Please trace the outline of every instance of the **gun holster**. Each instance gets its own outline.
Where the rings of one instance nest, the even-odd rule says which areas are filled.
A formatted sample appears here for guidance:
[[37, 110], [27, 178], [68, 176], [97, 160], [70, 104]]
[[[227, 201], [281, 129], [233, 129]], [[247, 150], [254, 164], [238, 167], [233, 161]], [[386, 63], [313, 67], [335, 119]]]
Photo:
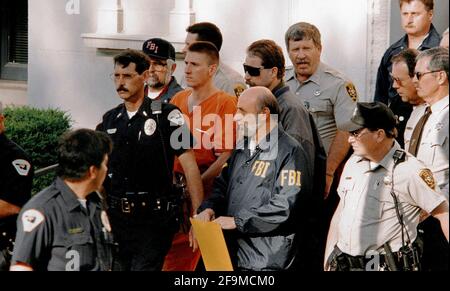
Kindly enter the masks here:
[[420, 243], [415, 242], [401, 248], [398, 252], [394, 253], [393, 254], [388, 244], [386, 244], [383, 246], [386, 253], [386, 258], [385, 262], [387, 266], [389, 271], [421, 271], [421, 252]]
[[189, 193], [187, 189], [187, 185], [186, 180], [184, 175], [179, 173], [175, 173], [174, 195], [178, 199], [176, 210], [175, 208], [178, 223], [180, 228], [180, 231], [184, 233], [188, 233], [191, 227], [189, 219], [192, 213], [192, 206]]
[[18, 216], [16, 215], [2, 219], [0, 223], [0, 271], [8, 271], [11, 262], [14, 245], [15, 236], [16, 232], [16, 221]]

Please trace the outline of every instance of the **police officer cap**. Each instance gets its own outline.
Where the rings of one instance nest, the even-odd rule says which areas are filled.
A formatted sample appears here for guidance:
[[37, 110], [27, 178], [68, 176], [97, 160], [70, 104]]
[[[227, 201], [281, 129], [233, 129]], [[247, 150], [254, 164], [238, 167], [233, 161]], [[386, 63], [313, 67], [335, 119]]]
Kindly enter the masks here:
[[175, 61], [175, 49], [171, 43], [163, 39], [159, 38], [153, 38], [144, 42], [142, 50], [146, 54], [150, 57], [155, 58], [162, 59], [164, 60], [171, 59]]
[[350, 131], [354, 131], [362, 128], [379, 129], [383, 129], [387, 131], [391, 130], [395, 128], [397, 123], [396, 118], [394, 114], [391, 109], [384, 104], [380, 102], [358, 102], [353, 115], [351, 119], [352, 123]]

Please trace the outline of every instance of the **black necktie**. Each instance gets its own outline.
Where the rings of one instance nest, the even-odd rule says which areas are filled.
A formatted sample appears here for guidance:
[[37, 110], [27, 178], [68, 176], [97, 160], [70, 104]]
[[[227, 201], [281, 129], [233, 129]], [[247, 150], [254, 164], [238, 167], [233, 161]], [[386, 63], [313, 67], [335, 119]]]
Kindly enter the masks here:
[[416, 126], [413, 131], [411, 138], [409, 147], [408, 151], [413, 155], [416, 156], [418, 151], [423, 131], [424, 126], [432, 112], [430, 106], [428, 106], [425, 111], [425, 113], [419, 120]]

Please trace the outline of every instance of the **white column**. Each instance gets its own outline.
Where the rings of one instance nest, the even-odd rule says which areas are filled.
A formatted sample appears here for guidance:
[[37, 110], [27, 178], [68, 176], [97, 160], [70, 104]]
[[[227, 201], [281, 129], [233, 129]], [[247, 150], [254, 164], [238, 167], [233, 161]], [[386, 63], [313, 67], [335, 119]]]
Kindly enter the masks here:
[[363, 101], [372, 101], [374, 96], [376, 83], [377, 72], [381, 59], [389, 45], [390, 33], [390, 0], [367, 0], [368, 4], [368, 20], [367, 43], [367, 60], [366, 83], [366, 89], [367, 95]]
[[170, 38], [174, 40], [178, 40], [180, 41], [184, 40], [186, 33], [186, 28], [195, 22], [195, 13], [192, 8], [193, 0], [175, 0], [175, 5], [174, 9], [170, 13], [170, 18], [169, 23], [170, 27], [169, 30]]
[[288, 24], [289, 26], [300, 21], [301, 19], [301, 5], [300, 0], [291, 0], [289, 1], [289, 5]]
[[98, 10], [97, 29], [97, 33], [102, 34], [115, 34], [123, 32], [124, 28], [124, 20], [123, 15], [122, 0], [101, 0], [100, 6]]

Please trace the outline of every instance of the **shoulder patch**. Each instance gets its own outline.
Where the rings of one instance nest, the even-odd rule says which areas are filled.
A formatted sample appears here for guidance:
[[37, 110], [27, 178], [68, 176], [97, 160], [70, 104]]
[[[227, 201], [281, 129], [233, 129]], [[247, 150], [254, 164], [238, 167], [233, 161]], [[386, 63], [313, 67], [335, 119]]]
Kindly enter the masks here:
[[358, 96], [357, 91], [353, 83], [346, 83], [345, 87], [348, 94], [355, 103], [358, 99]]
[[31, 210], [28, 210], [23, 213], [21, 218], [23, 226], [24, 232], [30, 232], [32, 231], [45, 220], [44, 216], [40, 211], [33, 209], [29, 209]]
[[419, 175], [424, 182], [432, 189], [435, 190], [436, 184], [432, 173], [430, 169], [425, 168], [420, 171]]
[[29, 162], [25, 160], [21, 159], [17, 159], [12, 162], [12, 164], [19, 175], [24, 176], [28, 176], [28, 174], [31, 168], [31, 166]]
[[236, 96], [237, 97], [239, 98], [240, 96], [245, 90], [246, 89], [244, 85], [240, 83], [236, 83], [238, 84], [235, 84], [234, 88], [234, 92]]
[[168, 120], [172, 123], [178, 126], [180, 126], [184, 125], [185, 121], [183, 116], [180, 110], [176, 109], [175, 108], [168, 116]]

